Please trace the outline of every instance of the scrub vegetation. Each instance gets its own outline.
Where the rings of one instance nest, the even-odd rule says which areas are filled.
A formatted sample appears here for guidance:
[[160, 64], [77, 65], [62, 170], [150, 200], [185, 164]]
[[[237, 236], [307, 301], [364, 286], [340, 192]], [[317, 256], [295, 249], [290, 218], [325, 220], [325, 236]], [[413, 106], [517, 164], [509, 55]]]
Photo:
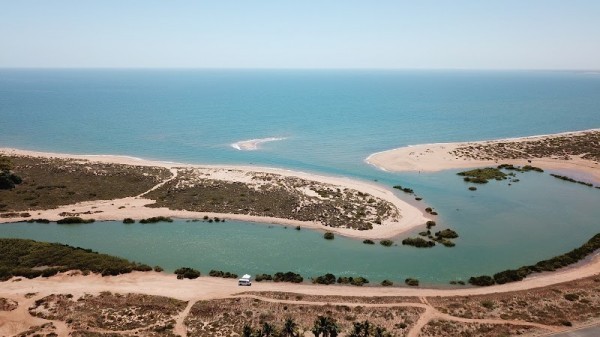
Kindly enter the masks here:
[[79, 202], [95, 200], [108, 200], [138, 195], [149, 189], [172, 174], [166, 168], [101, 163], [82, 160], [17, 156], [2, 156], [0, 161], [4, 163], [9, 162], [14, 172], [22, 179], [21, 183], [10, 189], [0, 189], [0, 212], [30, 210], [48, 209]]
[[47, 277], [69, 270], [79, 270], [83, 272], [99, 273], [103, 275], [117, 275], [131, 272], [135, 270], [142, 271], [149, 271], [153, 269], [149, 266], [128, 261], [124, 259], [95, 252], [89, 249], [77, 248], [62, 244], [38, 242], [32, 240], [14, 239], [0, 239], [0, 280], [6, 280], [14, 276], [20, 276], [28, 278]]

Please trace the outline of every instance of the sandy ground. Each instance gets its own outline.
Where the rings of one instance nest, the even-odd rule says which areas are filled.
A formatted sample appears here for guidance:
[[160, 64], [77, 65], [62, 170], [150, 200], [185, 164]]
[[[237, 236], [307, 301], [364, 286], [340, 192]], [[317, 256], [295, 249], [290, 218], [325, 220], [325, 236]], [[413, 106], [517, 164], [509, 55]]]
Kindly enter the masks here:
[[540, 139], [561, 135], [577, 134], [591, 130], [578, 132], [507, 139], [475, 142], [447, 143], [426, 144], [404, 147], [372, 154], [365, 161], [383, 170], [396, 172], [405, 171], [419, 171], [430, 172], [453, 169], [469, 168], [487, 166], [491, 164], [511, 163], [517, 165], [524, 165], [528, 164], [540, 167], [547, 170], [566, 171], [571, 171], [595, 182], [600, 182], [600, 164], [589, 160], [585, 160], [578, 157], [572, 157], [568, 161], [549, 158], [532, 159], [531, 163], [526, 160], [502, 160], [498, 161], [486, 160], [476, 160], [464, 158], [458, 158], [450, 153], [459, 147], [480, 144], [489, 144], [501, 142], [516, 142]]
[[[265, 167], [202, 165], [195, 165], [145, 160], [133, 157], [105, 155], [77, 155], [50, 153], [1, 148], [0, 153], [12, 155], [20, 155], [40, 157], [85, 160], [107, 163], [163, 167], [168, 168], [175, 174], [174, 168], [196, 168], [201, 169], [212, 179], [242, 182], [249, 182], [251, 176], [247, 173], [270, 173], [288, 177], [294, 177], [361, 191], [390, 202], [397, 207], [401, 215], [400, 221], [384, 221], [382, 225], [374, 226], [373, 230], [361, 231], [351, 229], [327, 227], [317, 222], [313, 222], [238, 214], [228, 214], [171, 210], [167, 208], [152, 208], [144, 206], [155, 202], [142, 196], [149, 191], [143, 193], [138, 196], [112, 200], [104, 200], [84, 202], [60, 207], [55, 209], [31, 212], [32, 218], [43, 218], [55, 221], [64, 217], [58, 214], [64, 212], [77, 213], [92, 212], [88, 215], [80, 215], [84, 218], [93, 218], [97, 220], [121, 220], [127, 217], [139, 220], [155, 216], [164, 216], [188, 219], [199, 219], [205, 216], [234, 220], [294, 226], [330, 231], [344, 236], [360, 238], [377, 239], [390, 238], [424, 224], [428, 219], [422, 211], [400, 199], [390, 190], [382, 186], [348, 178], [324, 176], [310, 173]], [[29, 218], [7, 218], [0, 219], [0, 223], [26, 220]], [[152, 188], [152, 190], [165, 183], [166, 181]]]

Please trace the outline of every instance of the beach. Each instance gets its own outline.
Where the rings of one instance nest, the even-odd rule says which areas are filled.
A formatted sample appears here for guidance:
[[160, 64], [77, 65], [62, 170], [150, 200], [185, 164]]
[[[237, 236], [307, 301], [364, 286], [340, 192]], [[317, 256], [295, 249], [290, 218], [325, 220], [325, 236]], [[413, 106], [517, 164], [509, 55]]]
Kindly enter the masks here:
[[576, 155], [572, 155], [568, 158], [538, 157], [524, 153], [525, 158], [519, 159], [492, 158], [483, 160], [470, 158], [456, 155], [457, 150], [467, 149], [474, 146], [491, 146], [499, 144], [517, 144], [527, 142], [536, 142], [572, 136], [580, 136], [592, 133], [597, 133], [600, 129], [592, 129], [583, 131], [556, 134], [494, 140], [471, 142], [441, 143], [414, 145], [375, 153], [366, 158], [366, 162], [383, 170], [394, 172], [410, 171], [415, 172], [433, 172], [451, 169], [459, 169], [481, 167], [506, 163], [517, 165], [531, 165], [540, 167], [544, 169], [574, 173], [595, 182], [600, 182], [600, 164], [596, 161], [582, 158]]

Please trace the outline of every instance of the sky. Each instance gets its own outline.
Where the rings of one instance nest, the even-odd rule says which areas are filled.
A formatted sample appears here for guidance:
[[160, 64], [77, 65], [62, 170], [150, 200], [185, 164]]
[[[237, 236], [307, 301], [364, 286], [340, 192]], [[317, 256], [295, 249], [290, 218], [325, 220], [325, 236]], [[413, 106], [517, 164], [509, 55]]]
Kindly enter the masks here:
[[0, 0], [0, 67], [90, 68], [302, 68], [447, 69], [523, 69], [600, 70], [600, 0], [437, 0], [401, 1], [311, 0], [195, 1], [173, 0]]

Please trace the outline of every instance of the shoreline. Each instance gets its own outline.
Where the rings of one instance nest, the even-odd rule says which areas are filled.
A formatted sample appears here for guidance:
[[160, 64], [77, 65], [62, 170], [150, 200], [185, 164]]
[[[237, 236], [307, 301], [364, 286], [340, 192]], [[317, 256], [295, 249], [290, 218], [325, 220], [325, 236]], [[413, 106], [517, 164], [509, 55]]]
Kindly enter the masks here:
[[41, 294], [63, 293], [80, 294], [97, 294], [103, 291], [122, 293], [135, 293], [170, 297], [182, 300], [198, 299], [206, 300], [230, 297], [243, 291], [262, 292], [283, 292], [306, 295], [325, 296], [386, 297], [436, 296], [443, 297], [484, 295], [488, 294], [514, 292], [550, 286], [600, 274], [600, 254], [596, 253], [582, 264], [526, 278], [521, 281], [485, 287], [441, 288], [428, 288], [401, 286], [386, 287], [378, 286], [368, 286], [360, 287], [344, 285], [319, 285], [307, 283], [297, 284], [281, 282], [254, 282], [251, 289], [241, 289], [237, 284], [237, 280], [205, 276], [192, 280], [178, 280], [175, 275], [162, 272], [135, 272], [114, 276], [102, 276], [98, 274], [82, 275], [78, 273], [72, 274], [68, 272], [47, 278], [26, 279], [19, 276], [20, 282], [14, 282], [16, 278], [3, 282], [0, 294], [25, 295], [33, 290]]
[[137, 166], [160, 167], [172, 170], [176, 168], [192, 168], [208, 170], [218, 180], [240, 181], [239, 175], [230, 172], [236, 170], [246, 173], [250, 172], [275, 174], [285, 177], [293, 177], [315, 182], [347, 188], [367, 193], [390, 203], [400, 211], [400, 219], [394, 222], [384, 221], [382, 225], [378, 225], [369, 230], [361, 231], [355, 229], [331, 227], [323, 225], [319, 222], [295, 220], [291, 219], [228, 213], [200, 212], [169, 209], [165, 207], [153, 208], [144, 206], [156, 201], [142, 197], [145, 193], [139, 195], [119, 199], [87, 201], [68, 205], [64, 205], [54, 209], [31, 211], [31, 217], [0, 218], [0, 223], [18, 222], [38, 218], [43, 218], [55, 221], [65, 217], [58, 213], [79, 213], [92, 212], [89, 217], [101, 221], [120, 221], [128, 217], [137, 220], [157, 216], [164, 216], [185, 219], [200, 219], [205, 216], [222, 218], [232, 220], [255, 222], [270, 224], [298, 226], [311, 229], [333, 232], [346, 237], [366, 239], [381, 239], [392, 238], [425, 224], [428, 219], [421, 210], [396, 196], [390, 189], [372, 183], [344, 177], [327, 176], [299, 171], [269, 167], [234, 165], [204, 165], [148, 160], [129, 156], [107, 155], [77, 155], [14, 149], [15, 148], [0, 148], [0, 154], [22, 156], [79, 160], [85, 160], [110, 164], [120, 164]]
[[432, 143], [428, 144], [411, 145], [373, 153], [366, 158], [365, 162], [381, 170], [391, 172], [437, 172], [442, 170], [472, 168], [509, 163], [516, 165], [531, 165], [538, 166], [546, 170], [567, 171], [574, 171], [597, 183], [600, 183], [600, 164], [592, 160], [583, 159], [578, 156], [569, 156], [569, 160], [546, 157], [523, 159], [507, 159], [497, 158], [486, 160], [458, 157], [452, 152], [458, 149], [476, 145], [490, 145], [501, 143], [520, 143], [528, 141], [546, 140], [564, 136], [577, 136], [600, 131], [600, 129], [589, 129], [586, 130], [553, 134], [467, 142]]

